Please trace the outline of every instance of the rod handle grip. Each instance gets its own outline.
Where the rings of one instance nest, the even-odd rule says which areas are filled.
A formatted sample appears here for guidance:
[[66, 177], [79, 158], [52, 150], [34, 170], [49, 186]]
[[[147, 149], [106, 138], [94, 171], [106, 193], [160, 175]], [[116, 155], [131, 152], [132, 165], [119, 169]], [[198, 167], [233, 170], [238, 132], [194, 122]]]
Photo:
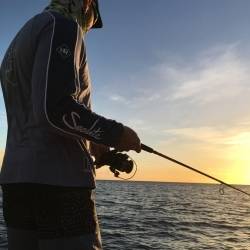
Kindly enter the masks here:
[[141, 149], [147, 152], [152, 153], [154, 152], [154, 149], [144, 144], [141, 144]]

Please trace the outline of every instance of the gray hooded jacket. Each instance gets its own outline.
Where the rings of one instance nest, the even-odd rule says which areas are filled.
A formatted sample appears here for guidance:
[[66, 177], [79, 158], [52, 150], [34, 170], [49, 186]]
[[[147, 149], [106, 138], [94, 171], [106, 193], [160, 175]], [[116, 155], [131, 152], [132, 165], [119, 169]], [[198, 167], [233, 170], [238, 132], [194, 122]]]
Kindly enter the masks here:
[[77, 186], [95, 188], [95, 173], [92, 159], [88, 151], [86, 140], [110, 146], [116, 146], [123, 130], [123, 125], [113, 120], [107, 119], [92, 112], [90, 108], [90, 80], [82, 31], [79, 25], [73, 20], [66, 18], [58, 12], [44, 11], [27, 22], [14, 39], [7, 51], [1, 66], [1, 84], [7, 111], [8, 127], [6, 150], [0, 175], [0, 183], [38, 183], [65, 186]]

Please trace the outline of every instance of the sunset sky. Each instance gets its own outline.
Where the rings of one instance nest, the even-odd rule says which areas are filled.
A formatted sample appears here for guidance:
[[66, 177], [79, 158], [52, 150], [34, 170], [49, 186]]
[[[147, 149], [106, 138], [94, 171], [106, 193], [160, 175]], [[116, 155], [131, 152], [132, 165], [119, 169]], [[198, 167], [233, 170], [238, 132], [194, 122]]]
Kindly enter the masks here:
[[[93, 108], [96, 113], [115, 119], [135, 129], [143, 142], [159, 151], [224, 180], [230, 183], [250, 184], [250, 28], [250, 0], [244, 0], [141, 0], [99, 0], [104, 26], [103, 30], [91, 31], [86, 38], [87, 50], [93, 86]], [[10, 41], [21, 26], [31, 17], [43, 9], [50, 2], [46, 0], [1, 0], [0, 17], [0, 61], [1, 61]], [[195, 182], [210, 182], [210, 180], [158, 157], [143, 152], [139, 154], [131, 153], [138, 166], [138, 171], [134, 180]], [[0, 96], [0, 162], [4, 152], [7, 128], [5, 111], [2, 96]], [[106, 167], [96, 172], [99, 179], [113, 179], [111, 174]]]

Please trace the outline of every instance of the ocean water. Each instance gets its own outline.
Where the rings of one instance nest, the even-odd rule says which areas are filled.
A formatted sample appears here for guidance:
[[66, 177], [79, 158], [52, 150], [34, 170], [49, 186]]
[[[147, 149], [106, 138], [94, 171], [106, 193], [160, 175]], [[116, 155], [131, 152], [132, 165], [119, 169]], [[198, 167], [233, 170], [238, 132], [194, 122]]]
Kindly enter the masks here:
[[[225, 195], [219, 194], [219, 185], [154, 183], [144, 182], [117, 182], [103, 181], [98, 183], [97, 193], [98, 211], [100, 218], [104, 249], [111, 250], [137, 250], [141, 249], [150, 250], [200, 250], [205, 249], [209, 250], [230, 249], [245, 250], [250, 249], [250, 197], [241, 194], [233, 190], [225, 188]], [[250, 187], [243, 186], [242, 188], [250, 193]]]
[[[233, 190], [225, 187], [225, 194], [221, 195], [219, 191], [219, 185], [164, 183], [140, 182], [106, 181], [98, 181], [96, 193], [97, 207], [101, 229], [104, 250], [151, 250], [155, 249], [160, 250], [200, 250], [205, 249], [210, 250], [229, 249], [242, 250], [250, 250], [250, 198]], [[7, 250], [6, 230], [0, 208], [0, 250]], [[244, 190], [250, 192], [250, 186], [241, 186]]]

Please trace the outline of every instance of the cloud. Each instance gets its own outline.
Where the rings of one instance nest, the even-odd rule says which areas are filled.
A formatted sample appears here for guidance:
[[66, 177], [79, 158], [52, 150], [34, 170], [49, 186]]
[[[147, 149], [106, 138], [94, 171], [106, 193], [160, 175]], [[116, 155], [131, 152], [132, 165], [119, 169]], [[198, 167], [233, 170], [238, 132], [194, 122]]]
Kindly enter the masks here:
[[225, 142], [226, 144], [231, 145], [244, 145], [249, 147], [250, 145], [250, 133], [249, 131], [245, 131], [245, 132], [236, 133], [236, 134], [229, 137], [227, 139]]
[[161, 132], [166, 130], [188, 128], [203, 128], [207, 135], [215, 132], [214, 136], [221, 132], [219, 128], [230, 129], [240, 123], [250, 120], [249, 105], [250, 107], [250, 69], [250, 60], [249, 53], [244, 49], [239, 44], [225, 44], [220, 46], [216, 46], [200, 53], [192, 58], [170, 57], [170, 59], [163, 56], [158, 64], [151, 65], [129, 77], [128, 83], [124, 83], [126, 77], [121, 77], [121, 80], [117, 79], [115, 88], [110, 88], [105, 84], [106, 90], [100, 95], [99, 100], [104, 100], [102, 107], [107, 107], [111, 114], [119, 112], [121, 118], [126, 122], [134, 118], [145, 121], [143, 127], [150, 127], [150, 129], [145, 129], [144, 132], [154, 134], [154, 131]]
[[201, 53], [197, 56], [188, 61], [179, 59], [170, 61], [166, 60], [161, 63], [151, 68], [151, 77], [154, 78], [156, 83], [153, 90], [150, 86], [151, 95], [157, 94], [161, 96], [151, 104], [158, 108], [159, 115], [158, 120], [161, 121], [163, 116], [167, 117], [165, 123], [167, 127], [181, 127], [186, 126], [190, 127], [225, 126], [231, 127], [243, 120], [250, 117], [248, 109], [250, 105], [250, 69], [250, 58], [247, 51], [241, 51], [240, 44], [225, 44], [227, 45], [216, 46]]
[[[165, 75], [166, 80], [171, 79], [171, 81], [175, 83], [175, 86], [166, 98], [166, 100], [177, 101], [183, 100], [193, 102], [204, 104], [228, 99], [232, 99], [246, 92], [250, 93], [249, 83], [250, 79], [250, 70], [249, 72], [250, 62], [249, 58], [245, 58], [240, 54], [236, 45], [226, 45], [223, 47], [217, 48], [213, 48], [206, 52], [201, 53], [199, 57], [194, 59], [194, 61], [191, 65], [189, 64], [178, 67], [173, 67], [169, 65], [165, 65]], [[160, 66], [160, 71], [163, 76], [164, 64]]]
[[116, 103], [116, 105], [120, 105], [125, 106], [125, 107], [134, 109], [137, 108], [144, 107], [150, 103], [154, 102], [160, 99], [161, 97], [161, 95], [157, 93], [138, 93], [139, 92], [138, 88], [136, 91], [137, 93], [133, 95], [127, 96], [129, 95], [124, 95], [123, 97], [122, 95], [115, 93], [113, 93], [107, 98], [111, 101]]
[[111, 94], [109, 97], [109, 98], [111, 101], [127, 105], [131, 102], [129, 100], [124, 97], [120, 95], [116, 94]]
[[250, 123], [240, 123], [231, 128], [213, 127], [206, 126], [202, 127], [191, 127], [185, 128], [167, 129], [163, 131], [166, 136], [170, 136], [184, 140], [186, 139], [192, 143], [198, 143], [214, 145], [235, 146], [245, 146], [250, 148]]
[[223, 134], [215, 128], [213, 127], [188, 127], [190, 128], [185, 128], [167, 129], [164, 131], [165, 135], [186, 138], [194, 142], [195, 141], [210, 143], [220, 143], [224, 141], [224, 132]]
[[[136, 84], [128, 88], [130, 92], [123, 95], [115, 93], [110, 96], [110, 100], [131, 106], [138, 106], [147, 105], [147, 103], [156, 103], [163, 100], [173, 102], [182, 101], [205, 104], [217, 101], [232, 99], [246, 92], [250, 93], [250, 89], [249, 85], [250, 79], [250, 59], [243, 55], [238, 44], [228, 44], [230, 45], [217, 46], [201, 53], [196, 57], [188, 61], [179, 59], [176, 61], [171, 57], [172, 61], [164, 60], [160, 64], [152, 65], [143, 72], [138, 72], [138, 75], [131, 77]], [[120, 86], [129, 86], [122, 83]]]

